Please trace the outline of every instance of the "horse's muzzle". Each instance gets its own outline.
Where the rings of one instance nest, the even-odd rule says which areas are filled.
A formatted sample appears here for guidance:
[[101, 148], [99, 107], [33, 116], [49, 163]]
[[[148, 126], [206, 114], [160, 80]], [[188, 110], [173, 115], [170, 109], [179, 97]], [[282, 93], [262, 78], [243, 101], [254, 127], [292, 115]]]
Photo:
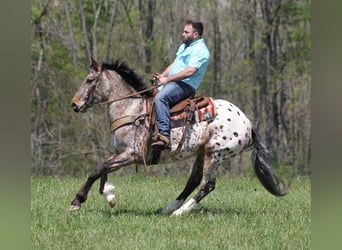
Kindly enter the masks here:
[[72, 104], [72, 108], [74, 112], [79, 112], [83, 113], [87, 111], [87, 105], [85, 104], [83, 104], [80, 108], [77, 104], [73, 103]]
[[75, 112], [79, 112], [84, 113], [86, 112], [88, 107], [90, 106], [86, 105], [86, 103], [79, 107], [77, 104], [73, 103], [72, 102], [72, 107]]
[[79, 112], [80, 110], [76, 104], [74, 103], [72, 103], [72, 108], [74, 112]]
[[87, 108], [87, 103], [83, 101], [81, 101], [77, 98], [75, 96], [72, 100], [72, 106], [71, 104], [73, 111], [78, 112], [86, 112]]

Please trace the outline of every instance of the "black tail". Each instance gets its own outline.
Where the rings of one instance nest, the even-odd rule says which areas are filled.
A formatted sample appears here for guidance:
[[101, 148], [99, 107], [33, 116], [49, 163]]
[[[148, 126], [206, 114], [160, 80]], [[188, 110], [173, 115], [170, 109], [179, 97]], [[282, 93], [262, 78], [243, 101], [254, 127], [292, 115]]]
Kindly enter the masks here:
[[272, 194], [276, 196], [284, 196], [289, 192], [289, 188], [284, 185], [283, 181], [278, 178], [275, 174], [272, 168], [268, 165], [267, 160], [267, 156], [268, 152], [266, 147], [262, 141], [260, 134], [254, 129], [252, 129], [252, 137], [254, 141], [254, 149], [252, 153], [252, 158], [254, 166], [254, 171], [260, 181], [265, 188]]

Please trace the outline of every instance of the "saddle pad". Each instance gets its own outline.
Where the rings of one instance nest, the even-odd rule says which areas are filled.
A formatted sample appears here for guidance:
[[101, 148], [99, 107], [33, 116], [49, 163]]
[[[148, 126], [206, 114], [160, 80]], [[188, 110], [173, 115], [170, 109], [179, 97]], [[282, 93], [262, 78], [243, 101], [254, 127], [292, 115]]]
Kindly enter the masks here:
[[[212, 98], [208, 96], [208, 101], [207, 105], [201, 107], [196, 109], [192, 119], [191, 123], [194, 123], [204, 121], [211, 121], [215, 118], [216, 114], [216, 108]], [[183, 112], [175, 113], [171, 114], [170, 121], [171, 119], [171, 128], [174, 128], [184, 126], [186, 121], [186, 114], [187, 114], [184, 110]]]

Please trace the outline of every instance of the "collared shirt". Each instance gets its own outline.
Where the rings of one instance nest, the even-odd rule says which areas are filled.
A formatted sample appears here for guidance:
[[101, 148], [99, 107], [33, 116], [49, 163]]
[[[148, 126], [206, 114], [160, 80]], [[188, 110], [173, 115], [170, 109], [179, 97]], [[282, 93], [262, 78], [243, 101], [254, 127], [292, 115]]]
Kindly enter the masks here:
[[203, 39], [202, 38], [192, 42], [187, 48], [184, 43], [180, 46], [176, 54], [176, 56], [169, 74], [170, 76], [175, 74], [189, 67], [195, 67], [197, 70], [194, 75], [181, 81], [185, 82], [184, 83], [188, 84], [197, 90], [199, 86], [202, 81], [208, 65], [210, 57], [210, 53]]

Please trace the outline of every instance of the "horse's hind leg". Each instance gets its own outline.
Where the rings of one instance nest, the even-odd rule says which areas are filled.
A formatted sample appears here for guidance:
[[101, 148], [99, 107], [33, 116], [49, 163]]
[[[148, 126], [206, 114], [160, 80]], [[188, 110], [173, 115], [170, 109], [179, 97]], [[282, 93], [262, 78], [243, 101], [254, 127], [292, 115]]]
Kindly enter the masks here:
[[172, 213], [172, 216], [181, 216], [190, 212], [195, 206], [197, 204], [208, 194], [215, 189], [216, 179], [216, 175], [217, 163], [214, 157], [212, 156], [215, 154], [206, 154], [204, 158], [203, 174], [203, 178], [201, 187], [197, 194], [183, 205]]
[[200, 183], [203, 175], [203, 168], [204, 150], [201, 149], [197, 155], [197, 157], [193, 166], [192, 169], [191, 173], [184, 189], [178, 197], [166, 208], [161, 211], [161, 214], [167, 215], [172, 213], [182, 205], [186, 199]]

